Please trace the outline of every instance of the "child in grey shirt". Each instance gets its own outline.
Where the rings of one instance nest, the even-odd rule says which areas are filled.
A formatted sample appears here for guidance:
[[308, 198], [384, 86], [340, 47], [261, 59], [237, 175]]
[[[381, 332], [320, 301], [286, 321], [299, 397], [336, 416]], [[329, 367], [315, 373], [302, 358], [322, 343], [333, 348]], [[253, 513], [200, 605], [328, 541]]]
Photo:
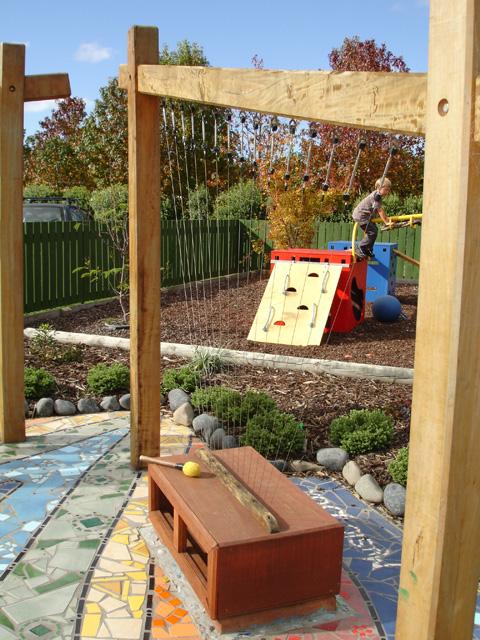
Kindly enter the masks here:
[[378, 215], [386, 225], [390, 225], [390, 220], [386, 215], [382, 206], [382, 198], [390, 193], [391, 187], [391, 181], [387, 178], [383, 178], [383, 184], [381, 179], [377, 180], [375, 187], [375, 191], [366, 196], [356, 207], [353, 212], [353, 220], [358, 223], [364, 234], [363, 238], [356, 249], [356, 253], [359, 258], [373, 257], [373, 247], [377, 237], [378, 231], [378, 227], [370, 220]]

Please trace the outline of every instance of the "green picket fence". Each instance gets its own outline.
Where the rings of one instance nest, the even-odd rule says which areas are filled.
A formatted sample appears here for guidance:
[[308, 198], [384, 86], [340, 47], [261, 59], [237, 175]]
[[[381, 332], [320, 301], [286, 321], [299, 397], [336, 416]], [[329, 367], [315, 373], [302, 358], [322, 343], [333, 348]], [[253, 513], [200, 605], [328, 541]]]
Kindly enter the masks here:
[[[98, 225], [91, 223], [56, 222], [52, 223], [28, 223], [24, 225], [25, 313], [94, 300], [112, 297], [111, 282], [102, 278], [92, 282], [75, 270], [90, 261], [91, 266], [107, 270], [119, 265], [119, 260]], [[186, 221], [166, 221], [162, 223], [161, 249], [162, 285], [166, 287], [241, 272], [255, 271], [262, 267], [265, 254], [258, 250], [263, 242], [266, 253], [272, 249], [268, 236], [268, 222], [263, 220], [251, 220], [235, 221], [228, 220]], [[400, 251], [419, 260], [421, 228], [404, 228], [378, 234], [378, 242], [396, 242]], [[351, 238], [352, 226], [347, 223], [318, 222], [312, 248], [327, 248], [328, 242], [335, 240], [347, 240]], [[397, 279], [418, 280], [418, 268], [400, 259], [397, 263]]]

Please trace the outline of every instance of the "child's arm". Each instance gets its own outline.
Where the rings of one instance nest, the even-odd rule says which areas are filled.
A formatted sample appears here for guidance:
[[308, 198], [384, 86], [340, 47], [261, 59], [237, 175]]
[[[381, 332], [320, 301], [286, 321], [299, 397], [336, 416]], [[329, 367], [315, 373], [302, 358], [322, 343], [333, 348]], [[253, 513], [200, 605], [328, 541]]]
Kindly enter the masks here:
[[384, 223], [387, 226], [391, 224], [391, 222], [389, 218], [385, 213], [383, 207], [380, 207], [377, 211], [381, 219]]

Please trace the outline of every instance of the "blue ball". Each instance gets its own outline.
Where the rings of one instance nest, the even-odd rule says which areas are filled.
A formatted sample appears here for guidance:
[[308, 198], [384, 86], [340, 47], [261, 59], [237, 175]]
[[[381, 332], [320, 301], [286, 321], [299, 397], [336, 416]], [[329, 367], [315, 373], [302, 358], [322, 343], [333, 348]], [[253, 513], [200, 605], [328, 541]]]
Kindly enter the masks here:
[[396, 297], [389, 295], [384, 295], [375, 300], [372, 305], [372, 311], [374, 318], [381, 322], [393, 322], [397, 320], [401, 313], [401, 304]]

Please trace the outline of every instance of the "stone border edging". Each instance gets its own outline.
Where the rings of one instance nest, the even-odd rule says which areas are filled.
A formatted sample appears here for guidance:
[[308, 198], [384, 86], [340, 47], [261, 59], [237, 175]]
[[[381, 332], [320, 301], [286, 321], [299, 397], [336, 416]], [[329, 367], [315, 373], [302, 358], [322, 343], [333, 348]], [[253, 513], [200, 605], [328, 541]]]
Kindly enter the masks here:
[[[224, 349], [214, 347], [189, 345], [161, 342], [161, 355], [175, 356], [187, 359], [193, 358], [199, 351], [220, 356], [224, 360], [233, 364], [240, 364], [254, 366], [262, 368], [271, 368], [293, 370], [315, 373], [325, 373], [336, 376], [347, 377], [366, 378], [386, 382], [406, 384], [413, 384], [413, 369], [406, 368], [329, 360], [308, 358]], [[80, 344], [97, 347], [114, 348], [129, 351], [131, 341], [127, 338], [89, 334], [55, 331], [54, 336], [59, 342], [69, 344]], [[24, 335], [30, 339], [36, 334], [36, 330], [32, 328], [25, 328]]]

